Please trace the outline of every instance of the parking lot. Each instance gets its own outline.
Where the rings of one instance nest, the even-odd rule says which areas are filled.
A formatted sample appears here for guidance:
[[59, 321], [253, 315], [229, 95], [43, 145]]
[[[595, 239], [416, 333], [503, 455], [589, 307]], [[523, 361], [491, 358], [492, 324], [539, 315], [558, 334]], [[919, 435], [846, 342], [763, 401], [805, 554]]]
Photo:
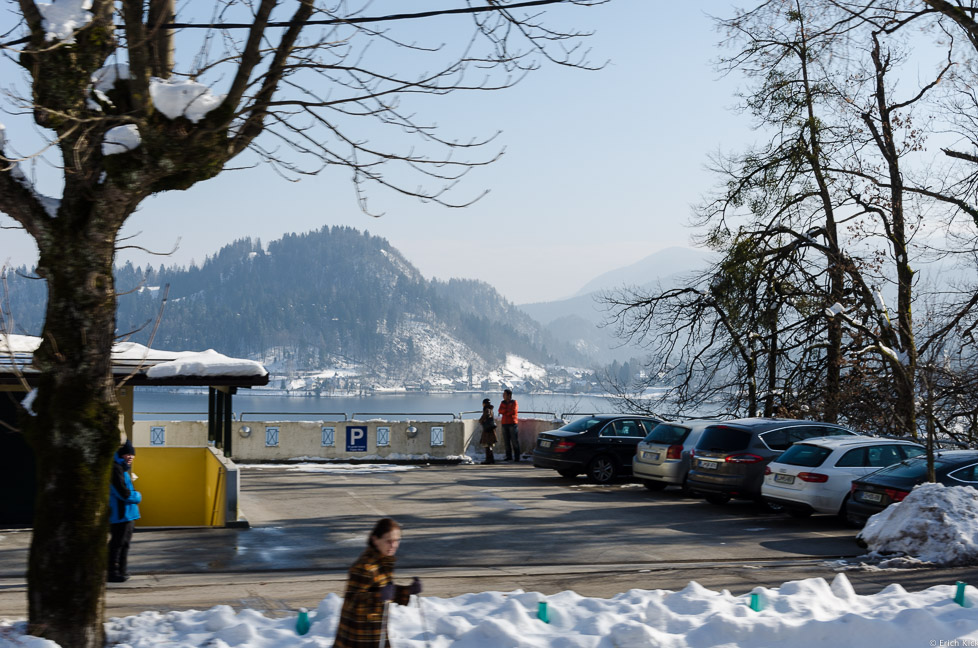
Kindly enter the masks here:
[[[680, 589], [693, 579], [708, 587], [744, 592], [757, 585], [777, 586], [790, 579], [834, 575], [838, 559], [863, 553], [854, 542], [854, 531], [833, 517], [818, 515], [802, 520], [764, 512], [751, 503], [734, 502], [722, 507], [683, 497], [675, 489], [654, 493], [626, 480], [598, 487], [580, 478], [571, 481], [526, 464], [399, 467], [399, 472], [335, 472], [305, 472], [285, 467], [244, 467], [241, 506], [252, 526], [248, 529], [138, 529], [131, 554], [132, 581], [109, 589], [109, 614], [161, 609], [262, 602], [265, 607], [313, 605], [329, 592], [342, 593], [346, 569], [362, 549], [369, 529], [377, 518], [391, 515], [403, 525], [403, 542], [398, 554], [398, 575], [422, 575], [426, 595], [449, 596], [475, 591], [520, 589], [554, 592], [569, 588], [588, 596], [610, 596], [631, 589]], [[26, 612], [23, 578], [30, 532], [0, 532], [0, 616]], [[897, 572], [848, 572], [858, 591], [877, 591], [890, 582], [903, 582], [908, 589], [977, 576], [976, 570], [916, 570]]]

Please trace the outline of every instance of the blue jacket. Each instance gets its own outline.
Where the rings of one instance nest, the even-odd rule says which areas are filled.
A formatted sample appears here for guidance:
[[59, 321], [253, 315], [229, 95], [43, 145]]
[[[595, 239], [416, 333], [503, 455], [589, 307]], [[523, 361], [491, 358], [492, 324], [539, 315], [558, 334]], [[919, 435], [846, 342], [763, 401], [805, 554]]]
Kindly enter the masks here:
[[141, 494], [134, 490], [130, 472], [123, 457], [116, 455], [113, 462], [110, 483], [110, 524], [122, 523], [139, 519], [140, 515], [138, 505], [142, 498]]

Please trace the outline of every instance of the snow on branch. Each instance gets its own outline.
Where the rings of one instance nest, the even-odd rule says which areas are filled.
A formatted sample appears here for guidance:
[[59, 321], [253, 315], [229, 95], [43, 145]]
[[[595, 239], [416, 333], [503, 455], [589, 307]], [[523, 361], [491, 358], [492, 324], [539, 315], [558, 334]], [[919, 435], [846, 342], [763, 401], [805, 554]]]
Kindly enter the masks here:
[[92, 6], [92, 0], [61, 0], [56, 2], [46, 3], [38, 3], [37, 7], [43, 18], [42, 26], [45, 31], [45, 37], [47, 41], [58, 40], [67, 43], [73, 43], [75, 32], [91, 23], [93, 15], [89, 10]]

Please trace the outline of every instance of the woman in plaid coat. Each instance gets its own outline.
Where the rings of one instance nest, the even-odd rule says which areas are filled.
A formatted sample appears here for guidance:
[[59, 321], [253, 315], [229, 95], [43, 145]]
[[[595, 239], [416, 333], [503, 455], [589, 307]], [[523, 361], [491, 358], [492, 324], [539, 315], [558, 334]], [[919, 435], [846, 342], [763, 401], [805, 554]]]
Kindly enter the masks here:
[[420, 580], [415, 578], [410, 586], [396, 586], [393, 582], [394, 557], [401, 539], [400, 525], [389, 517], [378, 521], [368, 538], [368, 547], [350, 568], [339, 624], [333, 648], [388, 648], [384, 607], [386, 602], [393, 600], [396, 604], [407, 605], [411, 594], [419, 594], [421, 590]]

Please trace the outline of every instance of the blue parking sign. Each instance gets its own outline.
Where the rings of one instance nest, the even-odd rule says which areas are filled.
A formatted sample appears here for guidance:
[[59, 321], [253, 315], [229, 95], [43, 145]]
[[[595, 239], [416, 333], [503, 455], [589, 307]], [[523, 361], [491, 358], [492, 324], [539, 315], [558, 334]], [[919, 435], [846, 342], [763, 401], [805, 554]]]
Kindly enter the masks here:
[[349, 452], [367, 452], [367, 426], [347, 426], [346, 431], [346, 450]]

